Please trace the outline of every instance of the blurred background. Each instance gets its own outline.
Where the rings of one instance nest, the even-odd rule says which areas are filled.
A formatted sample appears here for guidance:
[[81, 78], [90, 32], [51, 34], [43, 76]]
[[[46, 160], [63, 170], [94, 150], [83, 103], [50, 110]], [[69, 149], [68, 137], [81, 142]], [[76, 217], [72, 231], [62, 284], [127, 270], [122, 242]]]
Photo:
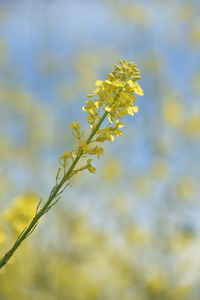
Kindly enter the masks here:
[[83, 0], [20, 0], [0, 0], [0, 201], [1, 212], [0, 223], [0, 252], [2, 256], [33, 216], [40, 197], [45, 201], [55, 181], [59, 155], [72, 149], [75, 144], [68, 123], [79, 120], [84, 128], [88, 127], [82, 107], [98, 79], [104, 80], [120, 58], [136, 62], [143, 77], [140, 83], [146, 95], [137, 98], [139, 113], [133, 117], [126, 118], [123, 138], [105, 144], [105, 153], [101, 160], [94, 163], [97, 168], [96, 174], [81, 173], [63, 195], [62, 201], [47, 214], [36, 231], [21, 247], [0, 274], [0, 300], [7, 300], [69, 300], [200, 300], [200, 205], [199, 201], [200, 155], [200, 0]]

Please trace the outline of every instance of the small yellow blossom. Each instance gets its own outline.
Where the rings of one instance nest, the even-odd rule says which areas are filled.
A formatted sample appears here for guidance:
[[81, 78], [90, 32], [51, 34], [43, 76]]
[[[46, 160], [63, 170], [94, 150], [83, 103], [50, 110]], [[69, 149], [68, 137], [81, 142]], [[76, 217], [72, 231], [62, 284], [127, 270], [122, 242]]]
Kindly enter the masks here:
[[70, 125], [70, 127], [73, 131], [74, 129], [73, 135], [79, 139], [81, 138], [80, 125], [80, 124], [77, 120], [76, 122], [72, 122]]
[[100, 156], [101, 155], [104, 153], [104, 149], [102, 147], [96, 146], [90, 150], [89, 153], [91, 155], [95, 155], [96, 154], [99, 160]]
[[121, 121], [117, 120], [116, 123], [117, 128], [123, 128], [124, 126], [124, 125]]
[[95, 167], [91, 165], [92, 159], [88, 159], [87, 162], [86, 168], [88, 169], [90, 173], [95, 173], [96, 172], [96, 168]]
[[104, 128], [106, 129], [102, 129], [98, 130], [98, 133], [100, 133], [98, 137], [96, 139], [97, 142], [103, 142], [107, 140], [110, 141], [114, 141], [114, 136], [111, 128]]
[[83, 141], [82, 140], [79, 144], [78, 151], [79, 154], [80, 152], [84, 155], [86, 154], [93, 155], [97, 155], [98, 159], [100, 158], [100, 155], [102, 155], [104, 151], [105, 150], [101, 147], [97, 146], [92, 147], [85, 142]]
[[77, 120], [76, 122], [72, 122], [70, 125], [70, 128], [76, 131], [80, 130], [80, 124]]
[[103, 81], [99, 80], [98, 80], [94, 83], [98, 86], [101, 86], [103, 83]]
[[62, 156], [60, 156], [60, 159], [62, 159], [66, 161], [68, 159], [72, 157], [72, 152], [64, 152]]

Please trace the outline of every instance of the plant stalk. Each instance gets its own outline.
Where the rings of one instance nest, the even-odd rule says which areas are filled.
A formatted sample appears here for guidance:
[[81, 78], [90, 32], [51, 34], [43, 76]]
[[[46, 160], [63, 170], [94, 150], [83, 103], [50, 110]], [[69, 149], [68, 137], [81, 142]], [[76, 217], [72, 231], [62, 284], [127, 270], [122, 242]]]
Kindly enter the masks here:
[[[81, 157], [83, 153], [84, 152], [80, 152], [76, 157], [72, 163], [68, 170], [64, 175], [59, 184], [56, 184], [51, 191], [49, 196], [47, 200], [41, 209], [38, 210], [33, 218], [29, 224], [22, 232], [18, 237], [13, 245], [10, 249], [0, 260], [0, 268], [1, 268], [7, 264], [7, 263], [15, 252], [19, 247], [21, 244], [34, 230], [36, 228], [41, 217], [53, 206], [55, 198], [57, 197], [60, 190], [68, 179], [69, 179], [74, 169]], [[108, 113], [109, 112], [104, 112], [103, 116], [101, 118], [94, 129], [91, 133], [86, 141], [87, 144], [89, 144], [96, 133], [100, 127], [102, 123], [106, 117]]]

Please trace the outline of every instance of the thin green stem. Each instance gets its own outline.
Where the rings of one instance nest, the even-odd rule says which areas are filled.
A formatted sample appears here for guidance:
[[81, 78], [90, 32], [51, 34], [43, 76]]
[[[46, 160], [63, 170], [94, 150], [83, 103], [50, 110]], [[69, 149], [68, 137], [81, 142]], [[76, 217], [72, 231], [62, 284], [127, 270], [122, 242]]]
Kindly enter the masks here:
[[[6, 265], [9, 260], [15, 252], [19, 247], [22, 242], [32, 233], [37, 226], [38, 223], [40, 219], [55, 203], [55, 198], [58, 196], [61, 189], [70, 177], [76, 165], [80, 159], [83, 153], [82, 150], [76, 157], [72, 163], [68, 170], [64, 175], [59, 184], [56, 184], [51, 191], [49, 196], [42, 208], [37, 211], [34, 217], [29, 224], [27, 228], [26, 227], [18, 237], [13, 245], [10, 249], [0, 260], [0, 268], [1, 268]], [[105, 119], [108, 113], [109, 112], [105, 112], [99, 121], [94, 129], [91, 133], [86, 141], [87, 144], [89, 144], [94, 136], [96, 134], [102, 123]]]

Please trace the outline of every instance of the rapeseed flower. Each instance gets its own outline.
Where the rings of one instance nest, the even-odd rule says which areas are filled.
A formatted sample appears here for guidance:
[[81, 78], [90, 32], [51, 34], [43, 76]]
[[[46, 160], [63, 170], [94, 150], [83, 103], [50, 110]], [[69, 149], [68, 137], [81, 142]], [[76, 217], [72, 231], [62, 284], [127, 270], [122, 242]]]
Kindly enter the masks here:
[[[70, 127], [73, 131], [74, 138], [77, 138], [77, 148], [74, 152], [78, 158], [88, 157], [96, 154], [99, 159], [105, 150], [97, 145], [91, 147], [91, 143], [102, 143], [106, 141], [114, 141], [115, 136], [122, 136], [121, 128], [125, 127], [121, 120], [124, 116], [129, 115], [133, 116], [134, 114], [138, 112], [138, 108], [135, 104], [135, 95], [144, 95], [143, 91], [138, 82], [141, 78], [140, 73], [135, 63], [120, 60], [119, 65], [115, 64], [114, 69], [111, 73], [108, 74], [108, 78], [103, 81], [98, 79], [95, 83], [97, 87], [92, 93], [88, 95], [89, 100], [87, 100], [86, 105], [82, 108], [87, 114], [86, 118], [90, 126], [91, 133], [88, 138], [84, 138], [84, 132], [81, 128], [80, 123], [77, 121], [70, 124]], [[69, 154], [73, 152], [66, 152], [60, 157], [66, 165], [68, 159], [75, 159]], [[91, 168], [83, 166], [74, 172], [74, 174], [81, 170], [87, 169], [91, 172]], [[108, 122], [103, 128], [102, 124], [106, 118]], [[92, 159], [89, 160], [91, 166]]]

